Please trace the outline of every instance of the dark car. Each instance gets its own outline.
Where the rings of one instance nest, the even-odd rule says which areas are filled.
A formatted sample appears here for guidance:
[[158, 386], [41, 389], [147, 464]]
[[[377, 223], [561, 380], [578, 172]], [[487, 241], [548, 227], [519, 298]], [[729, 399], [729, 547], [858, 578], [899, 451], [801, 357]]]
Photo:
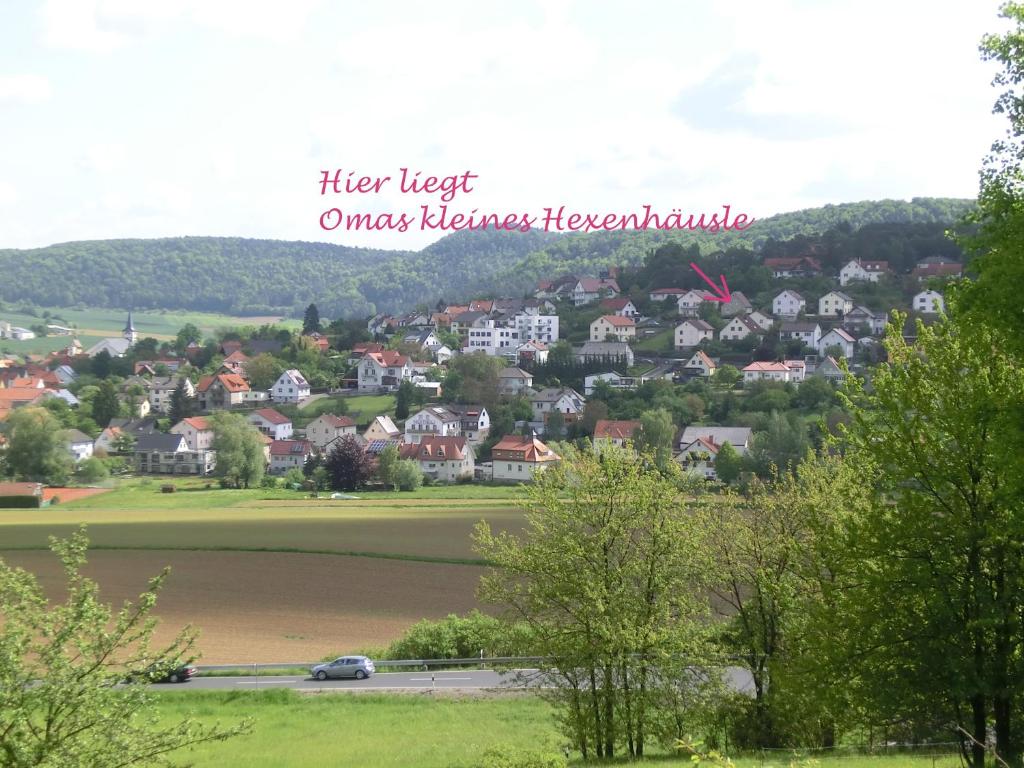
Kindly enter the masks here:
[[153, 677], [151, 682], [158, 683], [173, 683], [186, 682], [196, 675], [198, 671], [195, 666], [185, 665], [171, 670], [167, 674], [162, 677]]

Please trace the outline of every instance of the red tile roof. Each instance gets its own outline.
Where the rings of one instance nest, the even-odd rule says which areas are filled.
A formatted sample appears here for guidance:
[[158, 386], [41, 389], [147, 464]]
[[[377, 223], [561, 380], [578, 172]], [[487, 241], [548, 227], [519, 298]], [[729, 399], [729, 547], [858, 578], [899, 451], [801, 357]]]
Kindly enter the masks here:
[[291, 423], [291, 419], [285, 416], [273, 408], [263, 408], [253, 411], [253, 415], [257, 415], [263, 418], [264, 420], [276, 425]]
[[204, 431], [212, 429], [212, 427], [206, 417], [198, 416], [196, 417], [190, 417], [183, 419], [181, 423], [187, 424], [189, 426], [198, 431]]
[[324, 420], [327, 424], [329, 426], [336, 428], [355, 426], [355, 421], [346, 416], [337, 416], [333, 414], [322, 414], [320, 418]]
[[201, 377], [196, 388], [197, 392], [205, 392], [212, 386], [215, 381], [219, 381], [222, 387], [229, 393], [251, 391], [248, 383], [240, 376], [236, 374], [218, 374], [214, 376], [205, 376]]
[[640, 420], [605, 420], [603, 419], [596, 422], [594, 434], [594, 439], [609, 439], [632, 440], [636, 431], [640, 428], [641, 424]]
[[424, 436], [419, 444], [405, 444], [401, 446], [399, 453], [401, 458], [422, 461], [434, 460], [439, 461], [453, 460], [460, 461], [466, 458], [467, 452], [467, 441], [465, 437], [439, 436]]
[[373, 359], [380, 365], [384, 367], [401, 367], [409, 362], [409, 358], [394, 350], [383, 350], [385, 351], [367, 353], [366, 357]]
[[616, 327], [622, 327], [626, 328], [631, 327], [635, 327], [636, 323], [632, 318], [615, 315], [604, 315], [599, 318], [599, 320], [604, 320], [609, 324]]
[[9, 482], [7, 483], [0, 483], [0, 497], [7, 496], [37, 496], [42, 495], [42, 488], [41, 484], [32, 482]]
[[271, 443], [270, 452], [272, 456], [308, 455], [312, 453], [312, 444], [305, 440], [275, 440]]
[[760, 372], [788, 372], [789, 368], [785, 364], [777, 362], [754, 362], [742, 369], [743, 371]]
[[499, 455], [506, 452], [512, 460], [539, 463], [561, 460], [559, 456], [549, 449], [546, 445], [536, 438], [529, 438], [518, 436], [506, 436], [492, 447], [492, 458], [504, 458]]
[[614, 310], [622, 310], [632, 301], [628, 298], [610, 298], [601, 301], [598, 306], [602, 308]]

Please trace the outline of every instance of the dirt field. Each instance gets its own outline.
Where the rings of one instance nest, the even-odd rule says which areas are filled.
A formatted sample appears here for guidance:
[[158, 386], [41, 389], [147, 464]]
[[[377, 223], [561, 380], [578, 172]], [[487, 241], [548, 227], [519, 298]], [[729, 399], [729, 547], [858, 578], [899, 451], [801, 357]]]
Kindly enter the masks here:
[[43, 497], [45, 501], [49, 501], [55, 497], [58, 497], [60, 503], [65, 503], [82, 499], [92, 496], [108, 492], [108, 489], [96, 488], [71, 488], [47, 487], [43, 489]]
[[[100, 583], [104, 599], [118, 605], [123, 599], [134, 599], [145, 586], [147, 579], [169, 564], [173, 571], [158, 602], [162, 638], [167, 638], [189, 622], [201, 629], [202, 663], [310, 661], [332, 654], [385, 645], [420, 618], [438, 618], [452, 612], [461, 613], [476, 607], [474, 590], [483, 569], [475, 566], [427, 563], [329, 555], [237, 552], [94, 551], [86, 573]], [[0, 552], [6, 561], [37, 573], [52, 596], [57, 598], [63, 577], [52, 553], [34, 552]]]

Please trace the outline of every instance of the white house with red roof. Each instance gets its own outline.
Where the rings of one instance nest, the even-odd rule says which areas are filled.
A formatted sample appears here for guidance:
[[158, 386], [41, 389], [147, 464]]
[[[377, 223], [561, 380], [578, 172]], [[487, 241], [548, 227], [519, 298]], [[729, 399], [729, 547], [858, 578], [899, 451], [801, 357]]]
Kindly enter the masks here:
[[405, 443], [399, 449], [400, 458], [414, 460], [418, 463], [423, 474], [437, 481], [450, 483], [473, 478], [475, 469], [475, 454], [472, 446], [464, 436], [423, 436], [419, 443]]
[[346, 435], [357, 435], [357, 427], [355, 421], [346, 416], [339, 416], [332, 414], [322, 414], [307, 425], [305, 432], [306, 438], [322, 451], [332, 442]]
[[598, 304], [599, 308], [611, 314], [626, 317], [631, 317], [635, 318], [639, 313], [636, 307], [630, 298], [612, 298], [603, 300]]
[[212, 449], [214, 438], [214, 431], [206, 416], [187, 417], [170, 428], [170, 433], [182, 435], [185, 439], [189, 449], [194, 452], [207, 451]]
[[852, 282], [878, 282], [882, 275], [890, 274], [888, 261], [881, 261], [857, 259], [852, 259], [843, 266], [839, 273], [839, 281], [841, 286], [845, 286]]
[[597, 300], [604, 297], [617, 297], [621, 291], [616, 280], [609, 278], [582, 278], [577, 281], [572, 291], [573, 306], [580, 306]]
[[275, 440], [284, 440], [290, 438], [293, 433], [293, 425], [291, 419], [272, 408], [262, 408], [254, 411], [249, 415], [248, 421], [262, 433]]
[[750, 364], [742, 369], [744, 382], [751, 382], [765, 380], [786, 382], [790, 381], [791, 372], [789, 368], [785, 363], [777, 362], [763, 362], [759, 361]]
[[684, 365], [684, 372], [689, 376], [694, 377], [698, 376], [706, 378], [713, 376], [718, 367], [714, 360], [702, 350], [697, 350]]
[[270, 462], [269, 473], [274, 474], [283, 474], [291, 469], [302, 469], [313, 452], [312, 443], [306, 440], [274, 440], [270, 446]]
[[590, 341], [606, 341], [609, 335], [620, 341], [628, 341], [636, 338], [636, 324], [632, 317], [613, 315], [603, 315], [590, 324]]
[[621, 447], [627, 442], [633, 443], [641, 426], [640, 420], [611, 420], [601, 419], [596, 422], [594, 431], [593, 440], [596, 449], [604, 445], [613, 445]]
[[235, 407], [239, 406], [250, 400], [251, 389], [247, 381], [238, 374], [221, 373], [213, 376], [202, 376], [196, 387], [200, 408], [204, 410], [210, 410]]
[[271, 389], [272, 398], [275, 402], [295, 404], [309, 397], [311, 393], [310, 385], [302, 373], [296, 369], [288, 369], [282, 373]]
[[676, 459], [684, 471], [690, 474], [697, 475], [708, 480], [716, 479], [715, 461], [721, 446], [710, 438], [700, 437], [683, 446]]
[[363, 391], [395, 391], [403, 380], [411, 380], [412, 372], [410, 359], [394, 350], [385, 350], [381, 352], [369, 352], [364, 355], [358, 366], [358, 390]]
[[677, 304], [678, 315], [685, 317], [697, 317], [699, 308], [706, 300], [707, 291], [701, 290], [690, 290], [678, 297]]
[[492, 479], [496, 481], [527, 482], [531, 480], [533, 475], [560, 461], [562, 458], [537, 438], [509, 435], [502, 439], [492, 447]]

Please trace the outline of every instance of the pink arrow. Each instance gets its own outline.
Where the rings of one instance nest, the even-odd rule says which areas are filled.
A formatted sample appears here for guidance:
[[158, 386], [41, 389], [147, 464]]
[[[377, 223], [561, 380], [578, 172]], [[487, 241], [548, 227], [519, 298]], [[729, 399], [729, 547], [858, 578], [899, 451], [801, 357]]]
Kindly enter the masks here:
[[717, 301], [727, 303], [731, 302], [731, 294], [726, 281], [724, 274], [720, 276], [721, 287], [715, 284], [695, 263], [691, 262], [691, 266], [703, 279], [711, 288], [714, 294], [712, 295], [705, 294], [703, 298], [709, 301]]

